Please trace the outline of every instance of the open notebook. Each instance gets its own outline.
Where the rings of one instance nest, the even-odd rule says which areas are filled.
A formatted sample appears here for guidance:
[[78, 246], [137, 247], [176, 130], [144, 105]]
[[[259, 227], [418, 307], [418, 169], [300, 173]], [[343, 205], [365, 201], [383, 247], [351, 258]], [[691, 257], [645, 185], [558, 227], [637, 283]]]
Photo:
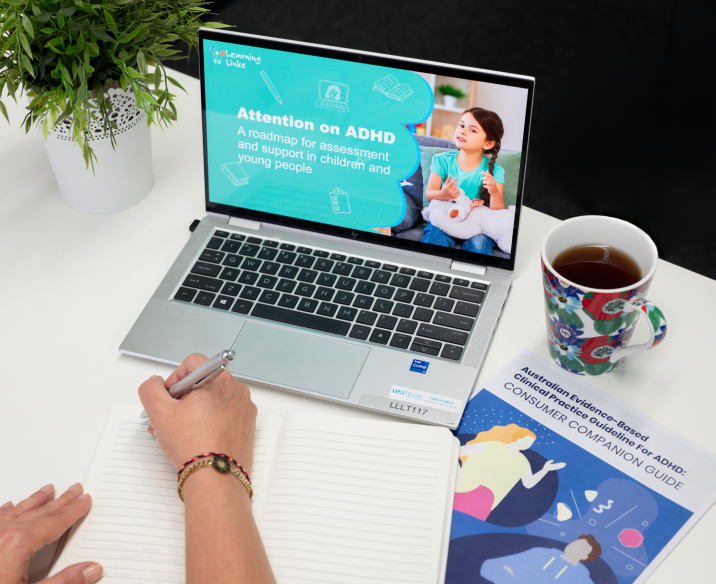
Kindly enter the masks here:
[[[444, 582], [459, 443], [446, 428], [346, 418], [258, 416], [252, 479], [255, 491], [253, 510], [278, 583], [332, 582], [345, 584], [410, 582], [431, 584]], [[110, 415], [83, 486], [93, 496], [93, 507], [82, 523], [71, 532], [51, 575], [75, 562], [93, 560], [104, 565], [103, 583], [185, 582], [184, 535], [184, 507], [176, 493], [176, 473], [162, 453], [154, 437], [147, 433], [148, 420], [140, 418], [141, 406], [116, 406]]]

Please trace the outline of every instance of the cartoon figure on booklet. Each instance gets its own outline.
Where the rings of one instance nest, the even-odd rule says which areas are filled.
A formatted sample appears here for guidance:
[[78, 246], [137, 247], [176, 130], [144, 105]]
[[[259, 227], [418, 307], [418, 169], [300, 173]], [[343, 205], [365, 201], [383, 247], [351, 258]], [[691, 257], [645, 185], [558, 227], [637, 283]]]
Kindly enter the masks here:
[[487, 431], [481, 432], [473, 439], [460, 448], [460, 458], [461, 462], [454, 502], [454, 510], [465, 513], [485, 522], [490, 514], [519, 481], [527, 489], [533, 488], [551, 471], [558, 470], [565, 467], [566, 463], [545, 462], [541, 470], [533, 474], [528, 459], [521, 451], [530, 449], [537, 436], [531, 431], [514, 424], [503, 426], [495, 426]]
[[534, 584], [552, 582], [558, 579], [561, 584], [593, 584], [590, 573], [583, 563], [594, 561], [601, 555], [601, 547], [592, 534], [581, 535], [562, 550], [554, 548], [535, 547], [516, 554], [490, 559], [483, 562], [480, 575], [493, 584]]
[[[503, 221], [509, 230], [508, 239], [511, 245], [514, 208], [506, 211], [503, 197], [505, 174], [503, 168], [496, 162], [504, 133], [503, 123], [497, 113], [474, 106], [464, 112], [455, 131], [454, 138], [458, 150], [435, 155], [432, 160], [431, 173], [426, 190], [426, 198], [430, 203], [422, 212], [427, 222], [421, 242], [450, 247], [459, 242], [463, 250], [491, 255], [496, 242], [491, 235], [500, 239], [505, 227], [491, 224], [497, 222], [497, 217], [491, 217], [498, 211], [512, 220]], [[461, 197], [469, 199], [470, 203], [467, 213], [458, 218], [463, 221], [452, 222], [442, 207]], [[501, 249], [510, 253], [512, 249], [505, 249], [500, 245]]]

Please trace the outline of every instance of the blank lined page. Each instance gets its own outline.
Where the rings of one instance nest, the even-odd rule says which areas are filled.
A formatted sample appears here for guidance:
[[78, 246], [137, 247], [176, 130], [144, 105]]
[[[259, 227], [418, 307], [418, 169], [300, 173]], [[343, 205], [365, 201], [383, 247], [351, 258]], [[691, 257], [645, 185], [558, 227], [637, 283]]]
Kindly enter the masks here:
[[341, 583], [346, 584], [418, 582], [434, 583], [440, 580], [439, 569], [446, 523], [451, 519], [446, 512], [446, 500], [452, 494], [450, 477], [455, 439], [447, 429], [396, 423], [345, 419], [284, 418], [265, 502], [259, 520], [259, 527], [276, 579], [281, 583]]
[[[154, 582], [185, 583], [185, 525], [184, 506], [176, 493], [176, 471], [164, 456], [155, 438], [147, 432], [148, 420], [140, 418], [141, 406], [116, 406], [111, 413], [84, 484], [85, 490], [93, 496], [92, 510], [70, 538], [51, 574], [77, 562], [95, 560], [105, 568], [103, 583]], [[259, 505], [270, 463], [270, 454], [280, 426], [280, 417], [258, 419], [252, 479], [256, 493], [255, 504]]]

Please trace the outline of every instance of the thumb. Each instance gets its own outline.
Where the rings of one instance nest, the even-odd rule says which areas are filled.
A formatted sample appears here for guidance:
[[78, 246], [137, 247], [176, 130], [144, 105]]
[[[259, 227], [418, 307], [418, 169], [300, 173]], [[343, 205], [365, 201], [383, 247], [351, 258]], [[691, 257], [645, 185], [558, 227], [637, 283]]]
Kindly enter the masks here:
[[139, 386], [138, 392], [140, 400], [151, 422], [151, 412], [156, 410], [163, 403], [170, 403], [175, 401], [171, 396], [166, 389], [164, 380], [159, 376], [152, 376]]
[[94, 562], [84, 562], [69, 566], [55, 575], [40, 582], [39, 584], [93, 584], [99, 580], [103, 574], [103, 567]]

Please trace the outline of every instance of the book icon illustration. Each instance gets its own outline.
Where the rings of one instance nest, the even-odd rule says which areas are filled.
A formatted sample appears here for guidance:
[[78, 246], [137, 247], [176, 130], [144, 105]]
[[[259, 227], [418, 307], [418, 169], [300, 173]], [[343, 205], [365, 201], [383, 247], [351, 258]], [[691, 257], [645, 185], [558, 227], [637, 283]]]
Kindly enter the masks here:
[[383, 93], [385, 96], [400, 102], [402, 102], [414, 93], [413, 89], [409, 86], [405, 84], [400, 84], [396, 78], [390, 74], [374, 83], [373, 90]]
[[348, 193], [344, 192], [340, 188], [336, 188], [331, 192], [329, 193], [334, 214], [335, 213], [351, 213], [348, 198]]
[[319, 81], [319, 97], [315, 104], [315, 106], [336, 111], [347, 112], [349, 111], [347, 103], [349, 90], [349, 87], [343, 83], [325, 80]]
[[240, 186], [248, 183], [248, 176], [246, 173], [237, 162], [232, 162], [230, 163], [222, 164], [220, 168], [223, 173], [229, 178], [233, 185]]

